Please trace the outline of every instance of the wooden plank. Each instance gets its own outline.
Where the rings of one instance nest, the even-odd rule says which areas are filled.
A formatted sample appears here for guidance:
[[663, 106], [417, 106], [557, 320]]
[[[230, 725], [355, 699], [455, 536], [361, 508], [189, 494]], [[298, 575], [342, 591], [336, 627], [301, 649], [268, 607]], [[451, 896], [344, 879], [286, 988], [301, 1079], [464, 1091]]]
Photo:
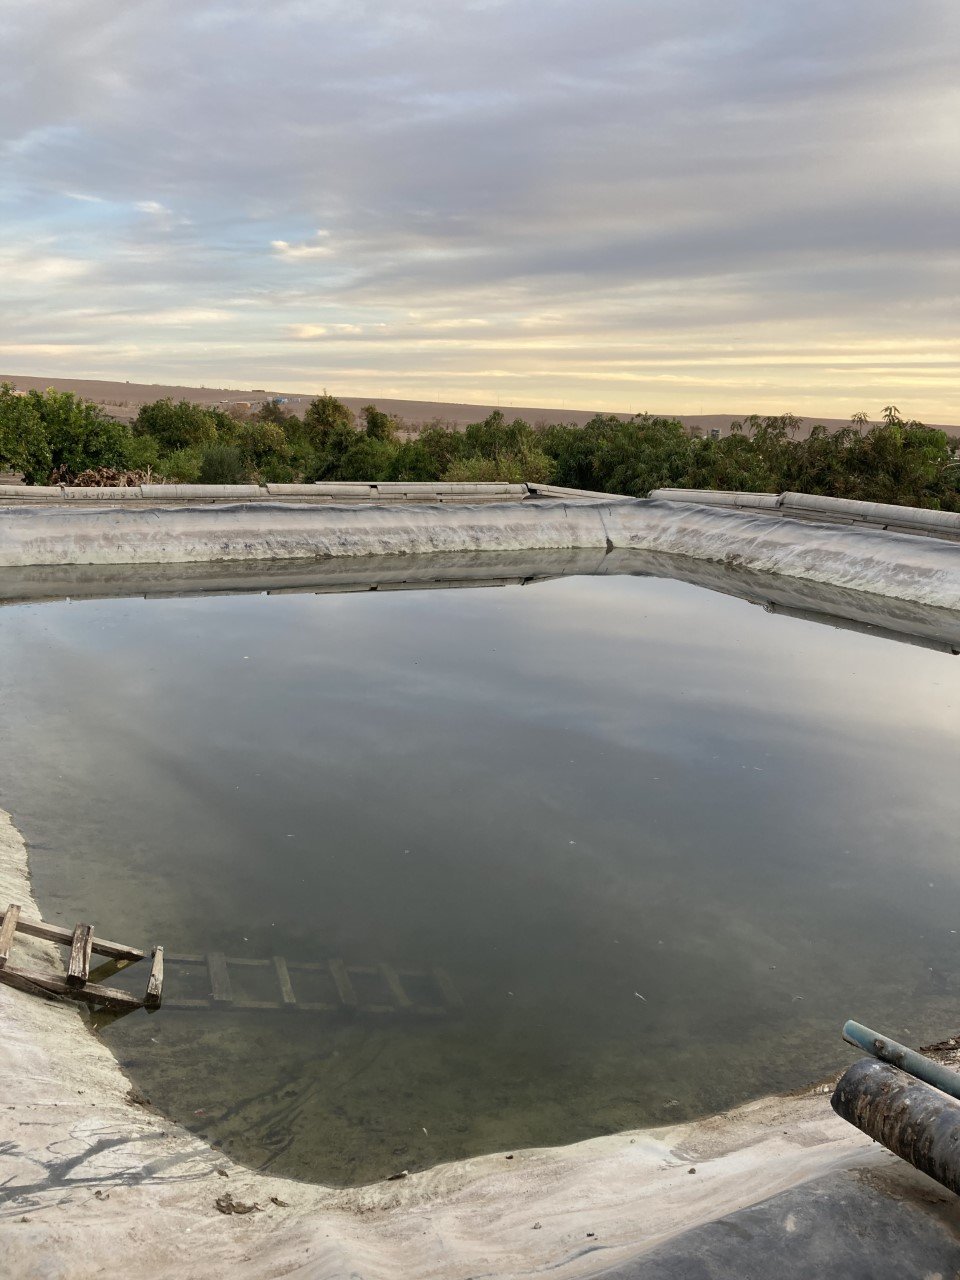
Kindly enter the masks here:
[[94, 930], [92, 925], [80, 922], [76, 925], [71, 942], [71, 949], [66, 982], [71, 987], [81, 987], [87, 982], [89, 975]]
[[206, 955], [197, 954], [169, 953], [165, 957], [165, 961], [167, 965], [206, 965], [207, 959]]
[[463, 1001], [446, 971], [440, 968], [433, 968], [432, 974], [439, 990], [448, 1008], [458, 1010], [463, 1009]]
[[329, 969], [337, 988], [338, 994], [342, 1004], [347, 1008], [356, 1008], [358, 1002], [356, 994], [347, 972], [346, 967], [342, 959], [333, 958], [329, 962]]
[[275, 968], [283, 1003], [287, 1005], [296, 1005], [296, 1000], [285, 958], [278, 956], [273, 956], [272, 961]]
[[166, 1009], [182, 1010], [189, 1009], [211, 1009], [211, 1001], [204, 999], [199, 999], [181, 998], [172, 1000], [168, 998], [163, 1004]]
[[148, 980], [144, 1001], [144, 1008], [155, 1009], [160, 1007], [162, 999], [162, 992], [164, 972], [164, 951], [162, 945], [157, 945], [153, 951], [153, 959], [151, 971]]
[[283, 1007], [278, 1001], [266, 1001], [242, 999], [234, 999], [230, 1008], [239, 1009], [268, 1009], [277, 1010]]
[[305, 1012], [334, 1012], [340, 1007], [322, 1002], [311, 1002], [299, 1001], [296, 1007]]
[[92, 1004], [102, 1004], [108, 1007], [130, 1009], [143, 1007], [139, 998], [119, 990], [89, 983], [82, 987], [69, 986], [64, 980], [43, 972], [8, 967], [0, 971], [0, 982], [34, 994], [38, 988], [56, 995], [65, 996]]
[[[18, 922], [17, 931], [23, 934], [44, 939], [65, 945], [71, 945], [74, 931], [38, 920], [25, 919], [21, 916]], [[92, 947], [93, 953], [118, 958], [137, 960], [144, 958], [144, 951], [99, 938], [94, 937]]]
[[225, 956], [221, 953], [210, 953], [207, 958], [207, 965], [211, 983], [213, 999], [217, 1004], [232, 1003], [232, 988]]
[[244, 957], [226, 957], [226, 965], [231, 966], [266, 967], [270, 967], [271, 961], [267, 959], [252, 958]]
[[21, 909], [19, 905], [10, 904], [4, 914], [3, 922], [0, 926], [0, 970], [6, 966], [19, 919]]
[[412, 1002], [404, 989], [397, 971], [390, 964], [380, 963], [379, 969], [399, 1009], [408, 1011], [412, 1006]]

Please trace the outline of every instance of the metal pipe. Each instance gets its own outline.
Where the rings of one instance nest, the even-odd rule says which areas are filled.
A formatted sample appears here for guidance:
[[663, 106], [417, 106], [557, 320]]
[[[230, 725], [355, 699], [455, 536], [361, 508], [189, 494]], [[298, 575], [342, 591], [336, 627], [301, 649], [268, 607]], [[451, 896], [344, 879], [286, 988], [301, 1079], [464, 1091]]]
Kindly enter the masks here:
[[867, 1058], [854, 1063], [840, 1079], [831, 1100], [832, 1107], [839, 1116], [953, 1192], [960, 1195], [960, 1102], [888, 1064]]
[[854, 1021], [846, 1021], [842, 1031], [843, 1039], [882, 1061], [898, 1067], [910, 1075], [931, 1085], [954, 1098], [960, 1099], [960, 1075], [952, 1069], [929, 1058]]

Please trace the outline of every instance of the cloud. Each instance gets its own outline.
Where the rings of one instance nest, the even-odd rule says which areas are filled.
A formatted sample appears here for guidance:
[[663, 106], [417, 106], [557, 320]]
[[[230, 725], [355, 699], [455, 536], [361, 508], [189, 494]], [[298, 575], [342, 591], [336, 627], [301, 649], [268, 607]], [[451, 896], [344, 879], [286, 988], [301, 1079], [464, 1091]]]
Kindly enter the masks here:
[[89, 265], [84, 260], [48, 251], [41, 243], [0, 248], [0, 279], [8, 291], [20, 286], [42, 286], [46, 288], [79, 280], [89, 274]]
[[301, 341], [314, 340], [328, 335], [330, 331], [328, 327], [323, 325], [309, 324], [296, 324], [288, 327], [288, 333], [291, 338]]
[[327, 231], [317, 231], [312, 240], [294, 244], [279, 239], [271, 241], [271, 248], [277, 256], [292, 260], [329, 257], [333, 255], [334, 250], [330, 244], [326, 243]]
[[[365, 377], [403, 392], [622, 407], [635, 386], [657, 410], [788, 408], [843, 412], [848, 401], [893, 399], [932, 421], [957, 412], [943, 380], [957, 356], [960, 193], [960, 95], [954, 73], [960, 11], [950, 0], [883, 0], [774, 6], [763, 0], [526, 0], [410, 0], [401, 7], [298, 0], [170, 0], [162, 7], [59, 3], [13, 7], [4, 36], [10, 72], [0, 85], [0, 195], [9, 243], [35, 245], [36, 263], [17, 258], [9, 280], [19, 308], [3, 330], [95, 344], [101, 364], [124, 376], [243, 382], [253, 354], [260, 379], [305, 390], [317, 382], [302, 344], [324, 339], [323, 383], [345, 393], [374, 394]], [[802, 365], [764, 360], [771, 340], [809, 360]], [[932, 356], [924, 370], [906, 357], [916, 339]], [[717, 342], [731, 344], [740, 364], [718, 363]], [[85, 372], [67, 359], [47, 371]], [[681, 363], [657, 365], [657, 351]]]
[[194, 307], [187, 306], [137, 314], [135, 319], [144, 324], [191, 328], [197, 325], [221, 324], [233, 318], [230, 309]]

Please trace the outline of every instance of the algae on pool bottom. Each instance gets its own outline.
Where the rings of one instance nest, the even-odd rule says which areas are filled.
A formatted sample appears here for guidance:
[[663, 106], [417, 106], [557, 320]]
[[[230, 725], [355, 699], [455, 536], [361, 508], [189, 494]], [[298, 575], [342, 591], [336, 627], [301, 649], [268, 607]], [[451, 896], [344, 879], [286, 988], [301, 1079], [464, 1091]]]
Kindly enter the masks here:
[[[345, 1022], [293, 1012], [135, 1014], [103, 1032], [133, 1079], [164, 1110], [258, 1168], [347, 1184], [482, 1151], [558, 1142], [715, 1111], [762, 1092], [802, 1086], [844, 1060], [834, 1029], [851, 1011], [915, 1040], [954, 1029], [958, 872], [950, 855], [960, 804], [951, 783], [956, 756], [958, 671], [951, 657], [775, 616], [680, 583], [623, 578], [565, 580], [524, 590], [57, 604], [5, 610], [0, 631], [0, 685], [5, 725], [0, 797], [30, 842], [34, 887], [45, 916], [185, 951], [447, 967], [466, 1001], [460, 1019]], [[849, 923], [870, 914], [870, 932]]]

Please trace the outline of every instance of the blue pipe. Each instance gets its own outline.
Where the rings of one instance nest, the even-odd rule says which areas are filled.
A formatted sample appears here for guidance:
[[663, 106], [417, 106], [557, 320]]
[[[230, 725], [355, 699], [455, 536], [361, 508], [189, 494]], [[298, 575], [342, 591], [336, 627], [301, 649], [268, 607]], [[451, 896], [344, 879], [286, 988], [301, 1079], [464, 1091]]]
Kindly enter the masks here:
[[920, 1053], [875, 1032], [854, 1021], [846, 1021], [842, 1031], [843, 1039], [882, 1061], [896, 1066], [910, 1075], [931, 1085], [954, 1098], [960, 1100], [960, 1073]]

